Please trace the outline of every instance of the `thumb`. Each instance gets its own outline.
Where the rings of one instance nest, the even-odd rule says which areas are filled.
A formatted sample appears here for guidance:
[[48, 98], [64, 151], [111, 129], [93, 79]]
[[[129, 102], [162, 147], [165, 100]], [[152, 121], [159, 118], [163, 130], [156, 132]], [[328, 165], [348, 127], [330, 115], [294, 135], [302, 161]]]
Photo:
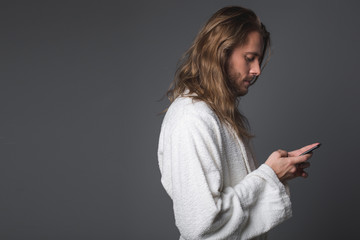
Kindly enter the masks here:
[[279, 153], [280, 157], [288, 157], [288, 152], [284, 150], [280, 149], [275, 152]]

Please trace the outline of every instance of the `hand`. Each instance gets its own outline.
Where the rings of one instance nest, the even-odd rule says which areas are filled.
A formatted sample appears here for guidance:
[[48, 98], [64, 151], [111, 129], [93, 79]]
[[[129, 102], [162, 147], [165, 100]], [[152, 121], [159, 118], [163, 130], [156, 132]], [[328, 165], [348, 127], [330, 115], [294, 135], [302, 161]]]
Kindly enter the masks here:
[[285, 150], [278, 150], [272, 153], [269, 157], [265, 163], [273, 169], [280, 181], [284, 182], [284, 181], [292, 179], [300, 176], [305, 178], [309, 175], [303, 170], [311, 165], [307, 161], [312, 155], [312, 153], [306, 154], [300, 157], [299, 155], [309, 149], [318, 144], [316, 143], [309, 145], [304, 147], [290, 152], [286, 152]]

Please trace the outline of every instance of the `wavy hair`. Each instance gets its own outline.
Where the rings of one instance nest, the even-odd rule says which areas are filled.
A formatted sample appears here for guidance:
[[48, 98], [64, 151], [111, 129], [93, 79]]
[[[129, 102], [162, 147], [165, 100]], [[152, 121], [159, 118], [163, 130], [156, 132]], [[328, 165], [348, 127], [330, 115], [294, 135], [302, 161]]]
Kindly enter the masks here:
[[[228, 76], [228, 60], [235, 48], [246, 43], [247, 37], [249, 33], [256, 31], [260, 33], [263, 39], [263, 50], [260, 62], [261, 65], [270, 45], [270, 34], [253, 11], [242, 7], [234, 6], [223, 8], [216, 12], [199, 32], [192, 45], [184, 55], [176, 72], [174, 80], [167, 92], [167, 96], [171, 103], [178, 97], [187, 91], [194, 100], [198, 100], [206, 102], [211, 109], [215, 112], [221, 122], [229, 124], [236, 132], [239, 137], [244, 140], [249, 140], [252, 136], [249, 132], [249, 125], [246, 117], [242, 115], [238, 109], [239, 100], [235, 90]], [[252, 84], [257, 80], [257, 76], [252, 83]]]

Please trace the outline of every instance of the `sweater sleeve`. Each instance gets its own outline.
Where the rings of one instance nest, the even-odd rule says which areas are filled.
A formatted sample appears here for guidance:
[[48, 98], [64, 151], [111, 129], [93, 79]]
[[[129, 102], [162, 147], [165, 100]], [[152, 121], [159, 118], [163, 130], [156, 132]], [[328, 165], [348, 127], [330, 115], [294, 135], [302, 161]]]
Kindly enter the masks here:
[[242, 239], [248, 239], [260, 235], [291, 216], [291, 203], [284, 187], [270, 167], [264, 164], [249, 174], [237, 185], [230, 187], [223, 187], [223, 178], [222, 163], [223, 140], [217, 123], [211, 119], [207, 119], [186, 115], [178, 120], [175, 127], [173, 127], [165, 144], [164, 157], [171, 161], [170, 174], [171, 187], [170, 196], [172, 197], [176, 224], [183, 238], [188, 239], [232, 239], [231, 237], [240, 233]]

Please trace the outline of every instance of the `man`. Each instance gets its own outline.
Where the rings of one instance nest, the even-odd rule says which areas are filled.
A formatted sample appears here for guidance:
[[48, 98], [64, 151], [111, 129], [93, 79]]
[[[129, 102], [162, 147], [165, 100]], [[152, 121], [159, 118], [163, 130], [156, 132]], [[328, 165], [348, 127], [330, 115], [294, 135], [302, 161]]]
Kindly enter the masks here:
[[316, 145], [316, 143], [290, 153], [283, 150], [274, 151], [260, 168], [256, 166], [249, 148], [249, 142], [251, 135], [248, 131], [246, 118], [238, 111], [238, 97], [246, 95], [250, 87], [257, 79], [261, 72], [261, 65], [269, 47], [270, 37], [265, 27], [251, 10], [239, 7], [226, 7], [216, 12], [198, 34], [193, 44], [187, 52], [178, 70], [172, 87], [168, 93], [171, 104], [163, 121], [159, 142], [158, 156], [163, 186], [173, 201], [175, 220], [181, 235], [179, 239], [265, 239], [267, 231], [291, 216], [291, 204], [286, 186], [286, 181], [299, 176], [307, 177], [305, 170], [309, 165], [308, 160], [312, 154], [298, 156], [304, 151]]

